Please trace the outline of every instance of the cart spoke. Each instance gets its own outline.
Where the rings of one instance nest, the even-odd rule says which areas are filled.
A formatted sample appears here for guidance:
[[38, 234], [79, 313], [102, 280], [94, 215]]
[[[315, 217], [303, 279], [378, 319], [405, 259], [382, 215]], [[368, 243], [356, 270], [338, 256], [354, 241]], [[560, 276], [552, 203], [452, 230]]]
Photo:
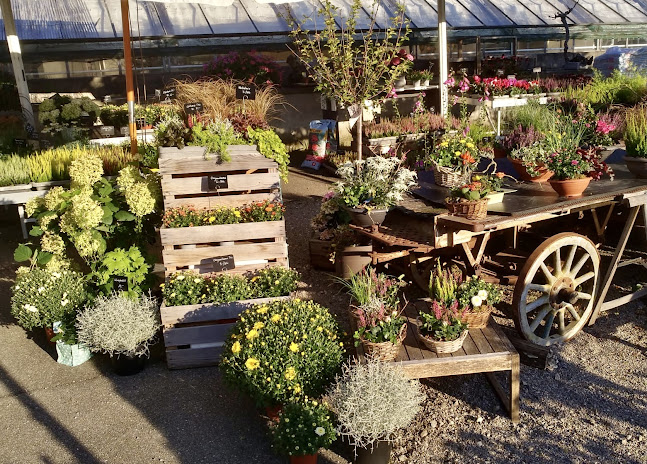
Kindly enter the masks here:
[[595, 277], [595, 273], [591, 271], [575, 279], [574, 280], [574, 284], [576, 287], [589, 280], [594, 277]]
[[545, 293], [549, 294], [552, 286], [548, 284], [539, 284], [531, 283], [529, 284], [528, 285], [528, 289]]
[[542, 306], [548, 303], [549, 303], [549, 299], [548, 295], [545, 295], [530, 303], [526, 305], [526, 313], [529, 313]]
[[550, 305], [545, 305], [534, 320], [530, 326], [530, 331], [534, 333], [534, 332], [539, 326], [542, 320], [550, 313], [552, 309]]
[[551, 312], [546, 320], [546, 321], [542, 338], [547, 339], [550, 335], [555, 316], [555, 312]]
[[577, 275], [586, 262], [590, 257], [590, 255], [588, 254], [584, 254], [570, 272], [571, 275]]
[[578, 321], [582, 318], [581, 317], [575, 308], [572, 304], [567, 304], [563, 307], [568, 310], [572, 317], [577, 321]]
[[592, 296], [591, 294], [583, 292], [576, 292], [577, 299], [590, 300], [591, 300]]
[[555, 249], [555, 263], [554, 267], [555, 271], [555, 275], [557, 276], [562, 273], [561, 254], [560, 248]]
[[569, 273], [574, 260], [577, 249], [577, 245], [572, 245], [568, 256], [563, 268], [563, 272], [565, 273]]
[[564, 310], [563, 310], [559, 312], [558, 323], [559, 328], [558, 329], [559, 334], [562, 335], [564, 334], [566, 330], [565, 325], [565, 317]]
[[552, 284], [554, 282], [555, 278], [550, 272], [545, 263], [541, 262], [540, 267], [548, 283]]

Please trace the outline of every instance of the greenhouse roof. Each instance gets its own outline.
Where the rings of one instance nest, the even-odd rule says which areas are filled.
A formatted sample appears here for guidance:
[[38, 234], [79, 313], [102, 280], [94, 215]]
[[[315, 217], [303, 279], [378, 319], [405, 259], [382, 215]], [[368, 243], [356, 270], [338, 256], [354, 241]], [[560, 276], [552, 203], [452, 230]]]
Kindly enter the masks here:
[[[322, 6], [319, 0], [307, 0], [278, 5], [265, 2], [271, 0], [223, 0], [224, 6], [216, 6], [197, 3], [187, 4], [160, 3], [149, 1], [131, 0], [131, 24], [132, 36], [150, 38], [223, 37], [276, 34], [284, 37], [289, 28], [282, 15], [288, 8], [296, 18], [312, 17], [307, 26], [312, 29], [322, 25], [321, 18], [317, 18], [316, 10]], [[78, 41], [119, 39], [122, 33], [120, 0], [12, 0], [18, 34], [21, 40], [33, 41], [68, 40]], [[562, 21], [554, 16], [573, 7], [574, 0], [446, 0], [446, 14], [448, 26], [452, 32], [465, 36], [483, 35], [483, 29], [548, 28], [556, 33], [563, 31]], [[575, 26], [616, 25], [625, 27], [647, 23], [647, 0], [580, 0], [568, 17], [569, 23]], [[437, 24], [437, 0], [404, 0], [406, 14], [411, 21], [412, 29], [420, 31], [435, 29]], [[378, 24], [384, 26], [396, 7], [394, 0], [382, 0]], [[358, 22], [359, 27], [368, 25], [368, 12], [373, 1], [364, 0], [365, 7]], [[349, 10], [350, 0], [331, 0], [345, 12]], [[5, 39], [4, 26], [0, 30], [0, 38]]]

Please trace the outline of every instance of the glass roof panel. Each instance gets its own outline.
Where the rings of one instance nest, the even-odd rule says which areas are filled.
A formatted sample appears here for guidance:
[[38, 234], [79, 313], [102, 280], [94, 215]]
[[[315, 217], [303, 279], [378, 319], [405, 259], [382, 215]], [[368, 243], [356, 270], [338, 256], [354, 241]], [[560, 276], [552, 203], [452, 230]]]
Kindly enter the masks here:
[[[513, 24], [500, 10], [495, 7], [493, 3], [488, 0], [459, 0], [462, 4], [482, 22], [489, 26], [508, 26]], [[499, 3], [496, 0], [494, 3]]]
[[[131, 36], [136, 37], [164, 36], [165, 32], [158, 15], [154, 3], [142, 1], [137, 2], [130, 0], [129, 4], [130, 10]], [[122, 37], [122, 24], [120, 0], [104, 0], [110, 13], [118, 37]]]
[[219, 7], [203, 6], [202, 9], [211, 27], [216, 35], [230, 34], [234, 33], [239, 34], [250, 34], [258, 32], [242, 4], [236, 0], [231, 6], [225, 7]]
[[[560, 19], [553, 17], [559, 12], [557, 8], [549, 1], [543, 0], [517, 0], [529, 9], [545, 22], [550, 25], [557, 24], [562, 24]], [[572, 25], [573, 21], [567, 21]], [[517, 24], [523, 24], [522, 22]]]
[[630, 22], [647, 23], [647, 3], [643, 2], [642, 6], [635, 1], [631, 0], [599, 0], [603, 3], [614, 11], [616, 11]]
[[280, 15], [281, 9], [275, 5], [263, 3], [260, 3], [254, 0], [239, 0], [246, 10], [258, 30], [263, 33], [282, 32], [290, 29], [289, 28], [285, 20]]
[[521, 25], [536, 25], [540, 26], [544, 25], [549, 21], [545, 21], [529, 6], [527, 6], [524, 0], [519, 1], [517, 0], [497, 0], [494, 4], [508, 17], [516, 24]]
[[[211, 34], [212, 32], [201, 8], [210, 8], [208, 5], [188, 4], [158, 3], [155, 6], [160, 20], [167, 35], [200, 35]], [[212, 7], [211, 8], [221, 8], [223, 7]]]
[[[482, 22], [478, 20], [476, 16], [469, 11], [462, 3], [457, 0], [446, 0], [446, 19], [449, 27], [474, 27], [483, 26]], [[434, 0], [430, 0], [430, 3], [437, 9], [437, 2]]]

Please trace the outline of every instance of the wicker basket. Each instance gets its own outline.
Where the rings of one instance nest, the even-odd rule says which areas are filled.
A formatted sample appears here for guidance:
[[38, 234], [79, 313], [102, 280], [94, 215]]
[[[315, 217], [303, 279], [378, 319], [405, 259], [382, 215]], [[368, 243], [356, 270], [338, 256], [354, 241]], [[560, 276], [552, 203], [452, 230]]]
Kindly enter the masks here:
[[483, 198], [478, 200], [466, 201], [457, 201], [448, 198], [445, 202], [450, 214], [466, 218], [472, 220], [484, 219], [487, 215], [488, 198]]
[[362, 345], [365, 355], [380, 361], [385, 362], [394, 361], [397, 356], [403, 341], [406, 335], [407, 323], [405, 322], [402, 326], [396, 343], [386, 342], [374, 343], [361, 338]]
[[488, 323], [490, 315], [493, 309], [491, 306], [490, 308], [485, 311], [475, 312], [469, 312], [462, 320], [462, 322], [468, 324], [468, 329], [481, 329], [486, 327]]
[[464, 341], [468, 334], [468, 330], [465, 330], [458, 339], [451, 341], [437, 341], [424, 335], [420, 331], [419, 326], [422, 324], [419, 318], [415, 327], [415, 331], [419, 339], [432, 351], [436, 353], [452, 353], [458, 351], [462, 346]]
[[464, 185], [470, 181], [471, 177], [471, 173], [465, 173], [458, 171], [458, 172], [446, 167], [434, 163], [434, 180], [437, 185], [450, 188]]

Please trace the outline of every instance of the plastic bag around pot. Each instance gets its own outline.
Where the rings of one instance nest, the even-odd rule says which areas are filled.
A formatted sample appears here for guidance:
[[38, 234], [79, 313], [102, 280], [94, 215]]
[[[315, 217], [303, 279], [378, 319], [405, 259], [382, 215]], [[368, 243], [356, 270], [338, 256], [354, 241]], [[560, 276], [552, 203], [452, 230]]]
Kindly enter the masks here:
[[61, 364], [73, 367], [82, 364], [91, 358], [92, 354], [87, 346], [80, 344], [69, 345], [61, 341], [57, 341], [56, 344], [57, 356], [58, 354], [57, 362]]

